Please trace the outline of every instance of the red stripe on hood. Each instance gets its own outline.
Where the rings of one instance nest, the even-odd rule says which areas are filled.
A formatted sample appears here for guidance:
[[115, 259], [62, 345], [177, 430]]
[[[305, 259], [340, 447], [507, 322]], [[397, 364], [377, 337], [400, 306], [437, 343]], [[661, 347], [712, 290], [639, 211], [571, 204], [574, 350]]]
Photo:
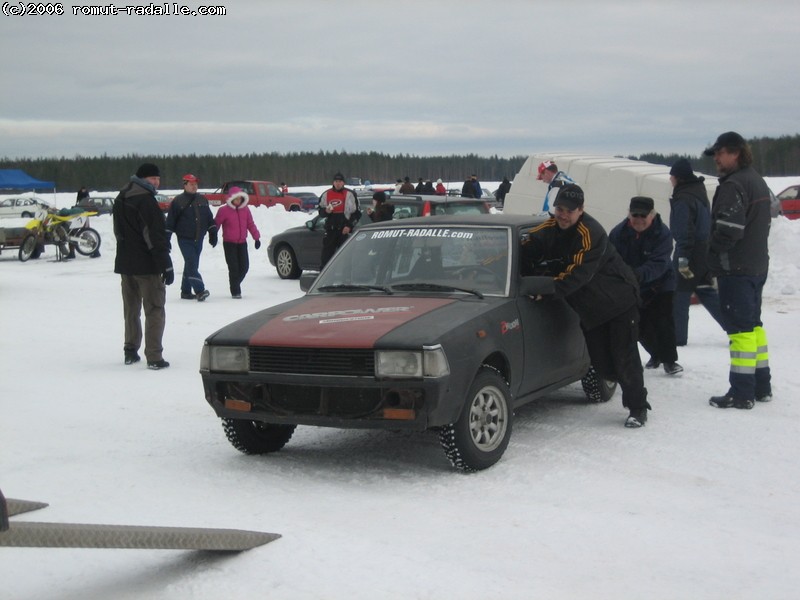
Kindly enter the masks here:
[[394, 329], [422, 315], [454, 301], [450, 299], [422, 298], [362, 297], [332, 296], [320, 297], [313, 297], [275, 317], [257, 331], [250, 339], [250, 345], [266, 346], [338, 348], [371, 348], [378, 339]]

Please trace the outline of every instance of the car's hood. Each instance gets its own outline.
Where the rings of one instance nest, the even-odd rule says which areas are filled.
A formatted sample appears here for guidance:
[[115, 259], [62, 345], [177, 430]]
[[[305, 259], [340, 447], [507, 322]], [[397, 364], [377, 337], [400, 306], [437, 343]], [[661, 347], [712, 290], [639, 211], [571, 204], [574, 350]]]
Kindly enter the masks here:
[[386, 297], [338, 295], [308, 296], [295, 303], [260, 327], [250, 337], [249, 344], [256, 346], [363, 348], [373, 347], [377, 340], [400, 327], [434, 311], [458, 301], [452, 298]]

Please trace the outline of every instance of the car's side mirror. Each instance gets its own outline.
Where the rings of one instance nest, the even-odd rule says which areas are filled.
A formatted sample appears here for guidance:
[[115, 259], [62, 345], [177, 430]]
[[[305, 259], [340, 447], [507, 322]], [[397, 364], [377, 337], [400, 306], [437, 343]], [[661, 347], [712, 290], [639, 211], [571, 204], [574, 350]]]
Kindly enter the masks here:
[[536, 296], [537, 295], [551, 295], [555, 293], [555, 281], [553, 277], [549, 276], [526, 276], [521, 278], [519, 291], [520, 295]]
[[301, 291], [307, 292], [315, 281], [319, 274], [315, 272], [305, 272], [301, 274], [299, 281]]

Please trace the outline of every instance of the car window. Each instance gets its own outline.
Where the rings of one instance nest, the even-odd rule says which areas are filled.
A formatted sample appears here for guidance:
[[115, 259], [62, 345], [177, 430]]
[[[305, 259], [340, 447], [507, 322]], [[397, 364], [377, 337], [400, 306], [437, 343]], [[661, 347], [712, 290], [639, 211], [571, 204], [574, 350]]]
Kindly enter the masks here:
[[456, 203], [450, 202], [446, 204], [433, 204], [432, 209], [432, 214], [446, 214], [450, 215], [463, 214], [486, 214], [485, 205], [479, 202], [461, 203]]
[[391, 202], [395, 207], [393, 215], [393, 219], [402, 219], [420, 216], [422, 208], [422, 203], [413, 203]]
[[796, 199], [800, 198], [800, 186], [794, 186], [788, 188], [779, 194], [778, 197], [781, 200]]
[[0, 202], [0, 207], [12, 207], [14, 204], [14, 200], [13, 198], [11, 199], [7, 199]]
[[325, 286], [347, 285], [392, 286], [400, 285], [405, 289], [419, 289], [423, 286], [448, 286], [475, 290], [485, 295], [508, 295], [509, 285], [510, 234], [507, 228], [492, 226], [463, 226], [447, 228], [393, 227], [358, 232], [340, 251], [318, 279], [312, 291], [316, 291]]

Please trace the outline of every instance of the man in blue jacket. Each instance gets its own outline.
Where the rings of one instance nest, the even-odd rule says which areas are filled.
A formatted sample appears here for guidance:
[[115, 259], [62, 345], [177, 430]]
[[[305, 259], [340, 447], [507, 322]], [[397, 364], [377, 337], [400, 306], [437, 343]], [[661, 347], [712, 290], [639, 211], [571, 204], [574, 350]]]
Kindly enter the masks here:
[[676, 277], [671, 260], [673, 235], [655, 210], [653, 199], [648, 197], [633, 197], [630, 202], [628, 217], [612, 229], [609, 238], [626, 263], [631, 267], [639, 283], [640, 307], [639, 341], [651, 356], [644, 368], [655, 369], [662, 365], [666, 374], [675, 375], [684, 370], [677, 362], [677, 355], [673, 315], [673, 297], [676, 287]]
[[199, 262], [205, 236], [208, 235], [209, 243], [212, 247], [216, 246], [218, 239], [217, 227], [207, 199], [203, 195], [198, 193], [198, 178], [191, 174], [183, 176], [184, 192], [176, 196], [171, 203], [166, 220], [166, 231], [168, 238], [175, 232], [181, 253], [184, 259], [184, 269], [181, 284], [181, 298], [205, 301], [211, 293], [206, 289], [199, 269]]

